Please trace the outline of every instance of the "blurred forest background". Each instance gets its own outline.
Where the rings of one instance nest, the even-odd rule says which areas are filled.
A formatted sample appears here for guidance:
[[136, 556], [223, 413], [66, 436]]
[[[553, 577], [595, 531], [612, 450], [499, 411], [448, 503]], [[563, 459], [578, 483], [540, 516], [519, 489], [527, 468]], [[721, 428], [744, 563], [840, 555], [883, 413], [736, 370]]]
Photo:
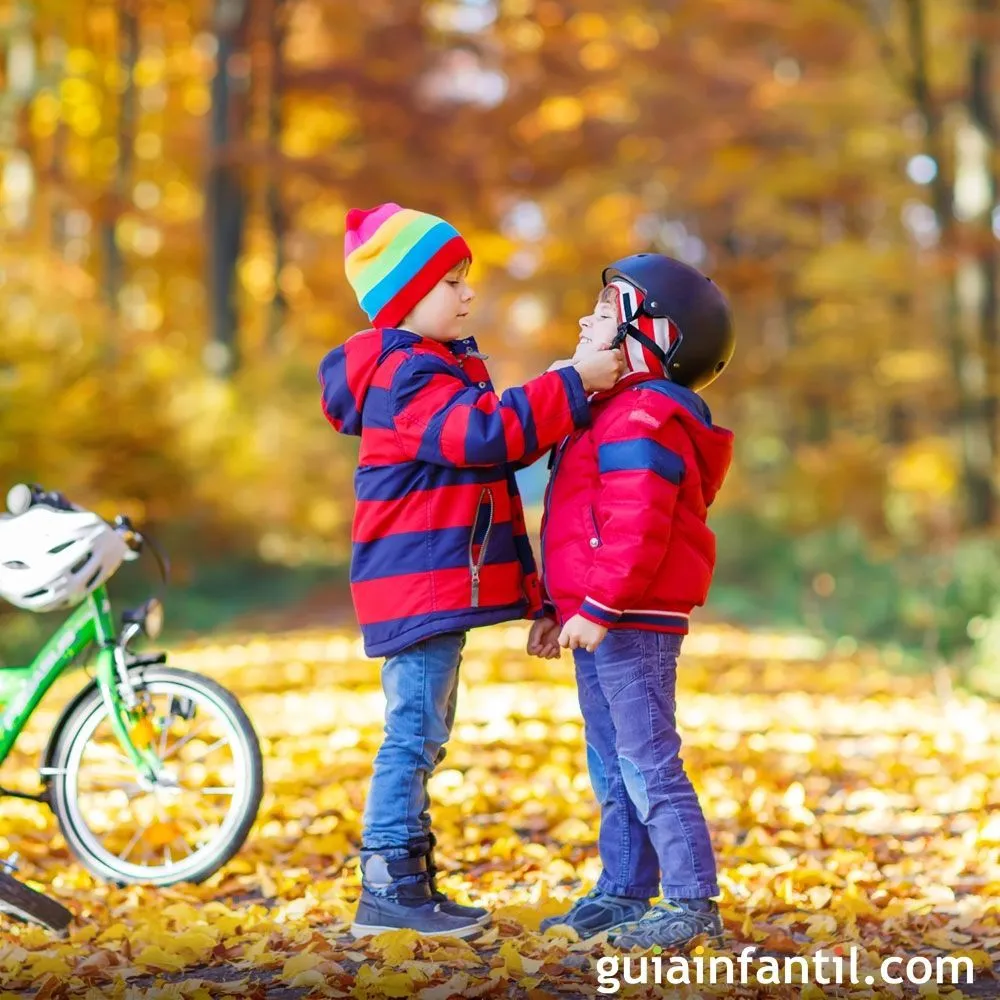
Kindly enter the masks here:
[[[365, 323], [343, 275], [343, 218], [348, 208], [389, 200], [444, 215], [463, 230], [476, 253], [473, 325], [499, 387], [519, 383], [569, 351], [608, 261], [642, 249], [670, 253], [709, 271], [731, 295], [740, 337], [733, 367], [706, 395], [718, 421], [737, 431], [737, 465], [715, 513], [721, 561], [708, 615], [754, 625], [799, 624], [842, 643], [885, 642], [929, 665], [946, 660], [964, 671], [1000, 652], [1000, 326], [998, 320], [997, 66], [1000, 18], [997, 0], [288, 0], [0, 0], [0, 484], [37, 480], [103, 512], [130, 511], [164, 541], [175, 561], [174, 622], [206, 629], [258, 608], [289, 604], [325, 585], [335, 603], [348, 549], [354, 448], [323, 421], [315, 373], [321, 355]], [[35, 638], [38, 620], [9, 614], [0, 618], [0, 656]], [[544, 468], [524, 475], [527, 499], [538, 502]]]

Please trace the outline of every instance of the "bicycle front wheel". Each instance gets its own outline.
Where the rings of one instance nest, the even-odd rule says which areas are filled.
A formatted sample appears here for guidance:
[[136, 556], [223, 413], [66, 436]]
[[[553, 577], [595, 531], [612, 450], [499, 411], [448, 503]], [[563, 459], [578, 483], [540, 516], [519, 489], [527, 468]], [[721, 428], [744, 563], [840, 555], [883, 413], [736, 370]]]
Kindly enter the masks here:
[[146, 737], [162, 763], [161, 774], [155, 781], [137, 773], [117, 742], [100, 690], [96, 687], [83, 699], [64, 724], [53, 756], [50, 791], [52, 806], [70, 848], [86, 867], [101, 878], [122, 883], [172, 884], [180, 881], [198, 882], [212, 875], [240, 849], [255, 819], [263, 788], [261, 751], [252, 724], [234, 696], [211, 679], [187, 671], [159, 666], [141, 666], [130, 669], [130, 679], [145, 711]]

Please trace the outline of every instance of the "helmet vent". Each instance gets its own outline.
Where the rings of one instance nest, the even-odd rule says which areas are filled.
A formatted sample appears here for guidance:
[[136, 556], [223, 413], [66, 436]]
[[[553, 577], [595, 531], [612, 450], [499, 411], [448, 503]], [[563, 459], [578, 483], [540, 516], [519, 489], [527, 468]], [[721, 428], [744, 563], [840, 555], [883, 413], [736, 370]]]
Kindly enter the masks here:
[[73, 544], [72, 540], [58, 544], [49, 550], [48, 549], [48, 554], [57, 554], [67, 548]]
[[87, 581], [86, 586], [88, 589], [94, 585], [98, 579], [101, 573], [101, 568], [99, 565]]
[[19, 560], [10, 560], [3, 563], [4, 567], [10, 569], [28, 569], [28, 565]]
[[70, 567], [70, 572], [75, 573], [83, 569], [84, 567], [90, 559], [92, 554], [88, 552]]
[[42, 588], [24, 595], [22, 599], [30, 599], [41, 596], [47, 593], [47, 588]]

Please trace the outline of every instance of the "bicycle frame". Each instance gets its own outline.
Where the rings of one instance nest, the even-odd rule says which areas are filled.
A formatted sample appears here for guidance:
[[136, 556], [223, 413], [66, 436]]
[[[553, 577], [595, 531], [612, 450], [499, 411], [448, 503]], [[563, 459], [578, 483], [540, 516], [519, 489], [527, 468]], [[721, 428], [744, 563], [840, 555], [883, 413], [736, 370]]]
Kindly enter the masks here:
[[138, 720], [127, 708], [120, 695], [118, 667], [123, 652], [117, 641], [107, 590], [103, 584], [85, 599], [59, 627], [28, 666], [4, 668], [0, 672], [0, 704], [4, 705], [0, 717], [0, 766], [5, 761], [28, 720], [52, 685], [60, 675], [87, 646], [97, 644], [96, 680], [106, 706], [113, 730], [125, 754], [141, 774], [154, 779], [160, 770], [159, 758], [149, 747], [137, 748], [129, 731]]

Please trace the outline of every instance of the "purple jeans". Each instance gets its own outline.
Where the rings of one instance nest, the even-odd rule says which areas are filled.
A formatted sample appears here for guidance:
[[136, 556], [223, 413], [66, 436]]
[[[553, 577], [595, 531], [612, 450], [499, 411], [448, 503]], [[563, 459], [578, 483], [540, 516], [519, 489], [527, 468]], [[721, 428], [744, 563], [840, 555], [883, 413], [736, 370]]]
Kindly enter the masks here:
[[680, 757], [681, 741], [676, 728], [676, 665], [684, 636], [625, 628], [610, 631], [594, 653], [574, 650], [579, 697], [584, 720], [588, 767], [592, 785], [601, 808], [599, 850], [603, 866], [597, 889], [616, 895], [643, 898], [656, 896], [660, 887], [667, 898], [703, 898], [719, 895], [714, 855], [704, 815]]

